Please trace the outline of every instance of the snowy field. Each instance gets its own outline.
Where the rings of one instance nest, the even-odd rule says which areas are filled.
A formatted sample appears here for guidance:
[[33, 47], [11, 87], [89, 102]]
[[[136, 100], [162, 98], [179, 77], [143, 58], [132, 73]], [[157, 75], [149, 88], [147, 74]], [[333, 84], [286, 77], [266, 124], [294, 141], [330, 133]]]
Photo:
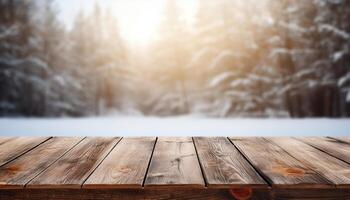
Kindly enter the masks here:
[[350, 119], [213, 119], [193, 117], [157, 118], [129, 117], [102, 117], [100, 118], [88, 118], [72, 119], [68, 118], [60, 119], [30, 119], [22, 118], [16, 119], [6, 118], [0, 119], [0, 136], [350, 136]]

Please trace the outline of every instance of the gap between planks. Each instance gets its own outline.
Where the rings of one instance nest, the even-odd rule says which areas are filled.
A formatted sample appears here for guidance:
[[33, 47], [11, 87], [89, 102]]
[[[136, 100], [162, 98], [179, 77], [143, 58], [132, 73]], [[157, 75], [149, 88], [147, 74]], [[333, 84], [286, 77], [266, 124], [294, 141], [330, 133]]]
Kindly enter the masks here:
[[240, 188], [244, 187], [257, 188], [267, 188], [268, 186], [261, 176], [257, 173], [254, 169], [241, 154], [232, 144], [226, 137], [194, 137], [194, 143], [197, 148], [199, 161], [202, 166], [204, 172], [204, 176], [208, 184], [208, 188]]
[[203, 167], [201, 162], [199, 158], [198, 151], [196, 145], [194, 141], [194, 137], [192, 137], [192, 140], [196, 154], [197, 158], [200, 168], [204, 182], [204, 188], [208, 188], [208, 182], [206, 176], [205, 176]]
[[163, 137], [158, 139], [157, 144], [156, 144], [144, 185], [145, 188], [205, 188], [204, 178], [201, 171], [197, 155], [195, 151], [194, 144], [191, 137]]
[[241, 150], [241, 152], [255, 167], [269, 182], [273, 188], [333, 188], [335, 187], [331, 182], [321, 175], [298, 160], [293, 157], [285, 150], [273, 143], [261, 137], [259, 138], [255, 137], [251, 138], [243, 137], [231, 137], [229, 138], [236, 147]]
[[27, 187], [27, 184], [40, 175], [51, 166], [54, 164], [60, 159], [73, 149], [85, 139], [87, 138], [85, 137], [84, 136], [81, 140], [74, 145], [68, 150], [63, 154], [60, 156], [53, 162], [49, 165], [42, 171], [27, 182], [24, 186], [25, 187]]
[[116, 145], [120, 141], [121, 137], [114, 137], [110, 138], [104, 137], [88, 137], [72, 149], [69, 152], [59, 159], [42, 173], [30, 182], [27, 184], [27, 188], [68, 188], [81, 188], [82, 184], [86, 179], [96, 168], [106, 156]]
[[258, 169], [256, 166], [251, 163], [251, 162], [246, 156], [233, 142], [229, 137], [226, 137], [234, 147], [252, 167], [261, 178], [265, 181], [268, 186], [268, 188], [272, 188], [272, 184], [271, 183], [265, 174], [264, 174], [259, 170]]
[[[205, 170], [203, 167], [203, 163], [201, 163], [199, 152], [194, 137], [188, 137], [193, 145], [194, 151], [196, 158], [204, 184], [199, 188], [207, 189], [209, 185], [208, 179], [205, 175]], [[260, 171], [242, 151], [241, 149], [237, 147], [231, 139], [227, 137], [227, 139], [230, 143], [238, 152], [249, 164], [259, 175], [261, 177], [265, 180], [269, 187], [272, 187], [272, 185], [267, 177], [264, 172]], [[83, 187], [86, 182], [105, 161], [124, 138], [120, 138], [96, 166], [88, 175], [85, 179], [80, 185], [80, 188]], [[156, 146], [158, 143], [159, 138], [157, 136], [153, 145], [151, 153], [148, 160], [147, 165], [142, 181], [140, 188], [144, 189], [147, 178], [149, 174], [150, 169], [152, 160], [154, 158], [154, 154], [156, 150]], [[39, 176], [47, 170], [59, 160], [74, 149], [77, 145], [81, 143], [86, 138], [84, 138], [78, 142], [72, 147], [63, 154], [56, 159], [43, 170], [37, 174], [31, 179], [28, 183]], [[43, 144], [53, 138], [50, 137], [35, 146], [20, 154], [16, 156], [5, 164], [1, 166], [3, 166], [15, 160], [24, 155]], [[160, 189], [181, 187], [196, 188], [191, 186], [191, 184], [177, 184], [171, 185], [165, 185], [165, 187], [161, 186]], [[336, 159], [342, 160], [332, 154], [328, 153], [325, 151], [307, 143], [303, 141], [299, 141], [323, 153], [326, 153]], [[350, 143], [346, 141], [340, 140], [343, 138], [330, 138], [330, 139], [339, 141], [345, 143], [350, 147]], [[299, 159], [291, 154], [282, 147], [275, 143], [278, 146], [284, 150], [288, 154], [296, 159], [300, 161]], [[236, 188], [243, 187], [251, 187], [248, 185], [244, 185], [240, 186], [238, 184]], [[146, 185], [146, 190], [151, 187]], [[155, 187], [151, 186], [152, 189], [158, 189]], [[26, 182], [25, 187], [28, 186]], [[322, 174], [319, 175], [323, 176]]]
[[129, 138], [123, 138], [119, 143], [110, 153], [95, 171], [84, 184], [83, 187], [88, 189], [103, 188], [109, 189], [110, 188], [116, 189], [127, 188], [134, 189], [138, 189], [142, 188], [142, 184], [146, 173], [148, 164], [150, 160], [156, 139], [155, 137], [133, 137]]
[[[23, 155], [42, 144], [51, 139], [53, 137], [41, 137], [37, 138], [33, 137], [17, 137], [12, 140], [7, 138], [6, 141], [3, 142], [0, 147], [0, 151], [2, 151], [0, 154], [0, 167], [1, 167]], [[6, 149], [10, 147], [6, 148], [9, 144], [13, 143], [15, 143], [11, 145], [18, 145], [16, 151], [14, 151], [9, 155], [4, 155], [5, 153], [9, 153], [9, 150], [14, 150], [12, 149]], [[24, 143], [17, 144], [15, 140], [24, 140], [24, 141]], [[5, 150], [1, 149], [5, 146]], [[25, 142], [29, 140], [31, 140], [27, 143]], [[23, 141], [19, 141], [19, 142], [23, 142]]]
[[98, 168], [103, 162], [110, 154], [120, 142], [124, 137], [120, 137], [118, 141], [116, 143], [107, 154], [96, 167], [87, 177], [83, 182], [84, 183], [82, 183], [80, 188], [84, 188], [83, 187], [86, 182]]
[[147, 168], [142, 182], [142, 188], [144, 188], [145, 183], [148, 172], [150, 167], [151, 161], [152, 160], [155, 148], [158, 141], [158, 137], [156, 137], [156, 139], [154, 143], [154, 144], [150, 158], [148, 162]]

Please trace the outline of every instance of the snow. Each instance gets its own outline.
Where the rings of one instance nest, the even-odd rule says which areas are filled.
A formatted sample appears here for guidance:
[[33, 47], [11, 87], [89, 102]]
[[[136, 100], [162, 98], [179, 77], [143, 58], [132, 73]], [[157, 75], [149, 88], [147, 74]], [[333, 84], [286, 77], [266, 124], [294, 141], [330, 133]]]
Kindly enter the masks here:
[[348, 83], [350, 82], [350, 72], [347, 73], [347, 74], [342, 77], [338, 80], [338, 86], [344, 86]]
[[333, 63], [334, 62], [336, 62], [343, 58], [347, 53], [349, 51], [345, 50], [346, 51], [343, 50], [341, 51], [335, 52], [332, 56]]
[[66, 82], [63, 76], [59, 75], [56, 75], [51, 79], [60, 85], [61, 86], [65, 86], [66, 84]]
[[252, 81], [248, 79], [246, 79], [240, 78], [242, 79], [237, 79], [231, 82], [230, 84], [231, 88], [244, 87], [250, 87], [252, 85]]
[[235, 73], [231, 72], [225, 72], [223, 73], [222, 73], [213, 78], [213, 80], [211, 81], [209, 85], [211, 86], [209, 87], [216, 87], [228, 79], [236, 75]]
[[276, 80], [267, 77], [265, 76], [259, 76], [255, 74], [250, 74], [248, 77], [250, 80], [263, 83], [268, 84], [270, 84], [274, 82]]
[[350, 136], [350, 119], [257, 119], [227, 118], [223, 119], [213, 118], [202, 118], [198, 116], [187, 116], [167, 118], [115, 116], [117, 117], [83, 118], [71, 119], [73, 118], [52, 119], [4, 118], [0, 119], [0, 136], [124, 136], [128, 137], [133, 136]]
[[224, 50], [214, 59], [209, 68], [212, 69], [223, 67], [223, 64], [225, 67], [225, 62], [230, 61], [235, 59], [235, 56], [233, 52], [229, 50]]
[[46, 62], [40, 59], [41, 58], [34, 57], [30, 57], [28, 60], [33, 63], [34, 66], [44, 69], [48, 69], [49, 67]]
[[200, 51], [195, 52], [193, 57], [191, 59], [191, 63], [190, 61], [189, 67], [194, 67], [198, 65], [202, 61], [209, 57], [213, 54], [214, 54], [214, 50], [209, 48], [204, 48], [202, 49], [198, 50]]
[[302, 27], [295, 23], [291, 23], [287, 24], [286, 23], [282, 23], [282, 25], [289, 29], [291, 31], [293, 31], [299, 33], [306, 33], [308, 30]]
[[342, 37], [342, 38], [347, 40], [350, 39], [350, 34], [345, 31], [341, 30], [334, 26], [329, 24], [323, 24], [319, 26], [319, 30], [320, 32], [327, 31], [332, 32], [336, 35]]
[[291, 51], [285, 48], [274, 48], [270, 53], [269, 57], [272, 58], [276, 58], [281, 55], [289, 54], [290, 52]]
[[17, 34], [18, 32], [19, 27], [15, 25], [13, 25], [9, 27], [1, 26], [0, 27], [0, 40], [5, 39], [10, 36], [13, 36]]

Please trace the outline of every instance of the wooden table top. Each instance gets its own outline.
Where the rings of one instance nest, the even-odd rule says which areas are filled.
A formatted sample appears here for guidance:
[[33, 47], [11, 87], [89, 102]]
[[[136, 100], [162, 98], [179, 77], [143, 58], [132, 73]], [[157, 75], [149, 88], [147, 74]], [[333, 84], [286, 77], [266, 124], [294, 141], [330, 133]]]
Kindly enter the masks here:
[[253, 137], [249, 138], [243, 137], [158, 137], [123, 138], [119, 137], [0, 137], [0, 189], [12, 189], [35, 188], [45, 189], [58, 188], [71, 189], [75, 188], [90, 189], [130, 189], [163, 188], [220, 189], [248, 187], [253, 188], [350, 188], [350, 138], [310, 137], [297, 138], [287, 137]]

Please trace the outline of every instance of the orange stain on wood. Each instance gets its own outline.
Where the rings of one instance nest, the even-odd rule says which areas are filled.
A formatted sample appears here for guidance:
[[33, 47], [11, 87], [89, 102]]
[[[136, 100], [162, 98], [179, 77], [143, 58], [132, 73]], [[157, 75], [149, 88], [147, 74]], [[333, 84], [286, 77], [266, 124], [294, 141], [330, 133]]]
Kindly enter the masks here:
[[253, 193], [251, 188], [239, 188], [235, 189], [230, 189], [229, 192], [235, 199], [240, 200], [247, 200], [251, 198], [252, 194]]
[[11, 167], [7, 167], [3, 170], [5, 170], [9, 173], [16, 173], [16, 172], [20, 171], [21, 167], [20, 169], [20, 166], [9, 166]]
[[122, 173], [129, 173], [133, 170], [131, 168], [127, 167], [121, 167], [116, 170]]
[[273, 172], [286, 176], [299, 177], [300, 177], [304, 176], [305, 172], [305, 170], [300, 168], [294, 167], [292, 167], [286, 166], [284, 162], [280, 161], [276, 161], [277, 165], [273, 166], [272, 169]]

